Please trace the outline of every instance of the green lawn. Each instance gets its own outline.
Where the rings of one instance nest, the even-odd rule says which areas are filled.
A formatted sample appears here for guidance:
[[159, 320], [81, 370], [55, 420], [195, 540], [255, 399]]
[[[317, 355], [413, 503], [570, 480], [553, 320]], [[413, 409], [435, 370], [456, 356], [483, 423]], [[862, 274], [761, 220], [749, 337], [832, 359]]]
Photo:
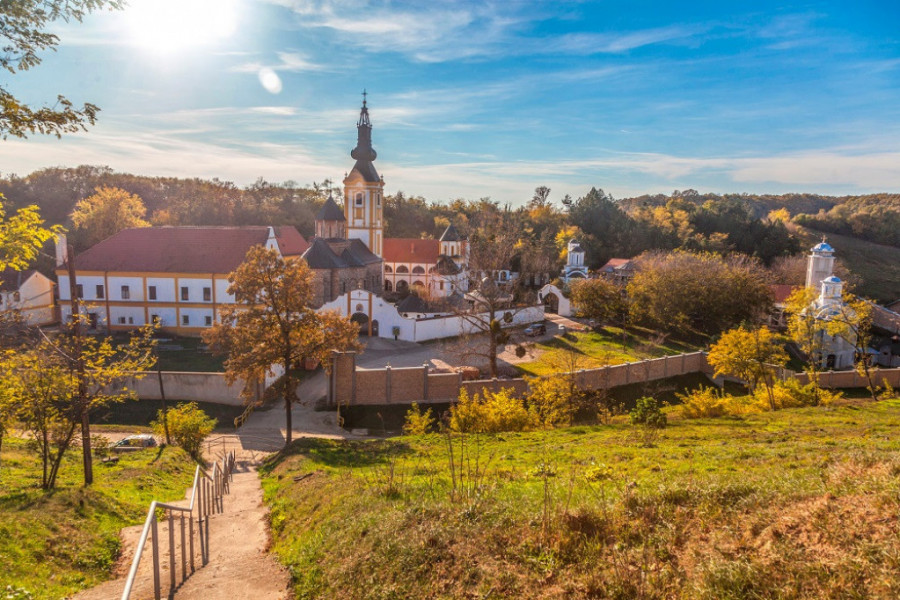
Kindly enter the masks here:
[[452, 458], [445, 435], [367, 441], [301, 440], [262, 469], [265, 500], [271, 508], [273, 550], [292, 571], [297, 598], [362, 599], [541, 598], [747, 599], [894, 598], [900, 596], [900, 400], [875, 404], [857, 401], [826, 407], [789, 410], [731, 419], [687, 421], [673, 418], [657, 439], [626, 423], [549, 431], [454, 438]]
[[70, 451], [60, 472], [58, 489], [47, 493], [40, 489], [40, 465], [37, 455], [29, 450], [26, 440], [6, 438], [3, 442], [0, 472], [0, 598], [8, 585], [30, 591], [35, 599], [59, 599], [109, 578], [119, 550], [118, 532], [123, 527], [142, 523], [151, 500], [175, 500], [183, 498], [193, 479], [194, 463], [183, 451], [174, 447], [150, 449], [122, 456], [117, 464], [94, 463], [95, 483], [89, 488], [81, 487], [81, 459], [79, 451]]
[[629, 328], [623, 342], [622, 328], [606, 327], [596, 331], [578, 332], [569, 332], [563, 337], [558, 335], [546, 341], [536, 342], [534, 348], [538, 354], [534, 360], [515, 365], [522, 374], [537, 376], [575, 369], [588, 369], [639, 360], [696, 351], [698, 346], [657, 336], [652, 330], [636, 327]]

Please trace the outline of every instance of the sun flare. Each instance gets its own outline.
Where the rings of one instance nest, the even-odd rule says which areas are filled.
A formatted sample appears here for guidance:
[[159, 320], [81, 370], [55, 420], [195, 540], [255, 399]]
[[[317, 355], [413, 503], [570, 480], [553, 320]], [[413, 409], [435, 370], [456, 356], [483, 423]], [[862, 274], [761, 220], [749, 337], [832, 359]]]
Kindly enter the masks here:
[[187, 48], [211, 44], [231, 36], [237, 28], [237, 9], [235, 0], [135, 0], [125, 9], [132, 41], [141, 47], [160, 53], [171, 53]]

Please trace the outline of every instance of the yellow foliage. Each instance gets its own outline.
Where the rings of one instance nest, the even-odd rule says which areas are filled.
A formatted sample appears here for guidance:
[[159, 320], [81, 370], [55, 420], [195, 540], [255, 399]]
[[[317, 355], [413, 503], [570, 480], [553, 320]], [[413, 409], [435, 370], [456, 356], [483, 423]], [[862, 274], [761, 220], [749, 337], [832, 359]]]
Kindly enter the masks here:
[[572, 396], [576, 392], [568, 379], [561, 376], [551, 376], [553, 377], [527, 379], [530, 391], [528, 398], [529, 408], [532, 413], [541, 426], [548, 428], [570, 425], [576, 409], [576, 399]]
[[525, 431], [537, 428], [540, 424], [536, 414], [528, 410], [522, 400], [514, 397], [511, 389], [503, 389], [496, 393], [485, 391], [483, 397], [477, 393], [470, 397], [464, 388], [460, 393], [458, 402], [450, 407], [450, 427], [452, 431], [464, 433], [493, 433], [511, 431]]
[[736, 397], [711, 387], [702, 387], [687, 394], [676, 394], [683, 401], [680, 407], [681, 417], [690, 419], [697, 418], [712, 418], [724, 416], [737, 416], [761, 411], [754, 399], [749, 402], [744, 398]]
[[430, 408], [423, 412], [415, 401], [413, 402], [410, 409], [407, 411], [403, 428], [404, 435], [423, 435], [431, 432], [435, 424], [435, 420], [432, 414], [432, 409]]
[[802, 385], [795, 379], [789, 379], [783, 382], [776, 382], [772, 389], [772, 402], [765, 388], [758, 388], [753, 395], [757, 407], [763, 411], [771, 411], [773, 403], [775, 410], [808, 406], [827, 405], [843, 397], [842, 392], [819, 388], [817, 395], [813, 383]]

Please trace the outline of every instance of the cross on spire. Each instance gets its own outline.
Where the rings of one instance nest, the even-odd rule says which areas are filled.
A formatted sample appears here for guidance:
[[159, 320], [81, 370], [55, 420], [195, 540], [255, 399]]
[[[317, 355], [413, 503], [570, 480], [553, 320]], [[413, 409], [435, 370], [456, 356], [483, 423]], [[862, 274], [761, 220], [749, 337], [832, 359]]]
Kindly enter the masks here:
[[366, 89], [364, 87], [364, 91], [362, 93], [363, 99], [363, 103], [364, 107], [366, 105], [366, 101], [367, 93]]

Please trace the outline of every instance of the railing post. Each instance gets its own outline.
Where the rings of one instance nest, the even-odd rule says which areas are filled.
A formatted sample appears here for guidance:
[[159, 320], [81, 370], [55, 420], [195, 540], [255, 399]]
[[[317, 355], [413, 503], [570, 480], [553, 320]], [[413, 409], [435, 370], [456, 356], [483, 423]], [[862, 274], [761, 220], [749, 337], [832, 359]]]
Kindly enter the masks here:
[[182, 574], [182, 582], [186, 581], [187, 577], [186, 543], [185, 536], [185, 523], [184, 512], [181, 512], [180, 517], [181, 550]]
[[169, 549], [170, 555], [169, 559], [170, 573], [170, 595], [171, 595], [176, 585], [176, 577], [175, 542], [174, 531], [175, 527], [173, 511], [168, 510], [169, 516], [168, 520], [169, 522]]
[[195, 570], [195, 559], [194, 555], [195, 551], [194, 546], [194, 523], [193, 512], [191, 512], [188, 519], [189, 531], [189, 540], [190, 562], [190, 569], [192, 574]]
[[154, 596], [155, 600], [161, 600], [160, 567], [159, 551], [158, 526], [156, 516], [154, 513], [151, 524], [153, 573], [154, 587]]

